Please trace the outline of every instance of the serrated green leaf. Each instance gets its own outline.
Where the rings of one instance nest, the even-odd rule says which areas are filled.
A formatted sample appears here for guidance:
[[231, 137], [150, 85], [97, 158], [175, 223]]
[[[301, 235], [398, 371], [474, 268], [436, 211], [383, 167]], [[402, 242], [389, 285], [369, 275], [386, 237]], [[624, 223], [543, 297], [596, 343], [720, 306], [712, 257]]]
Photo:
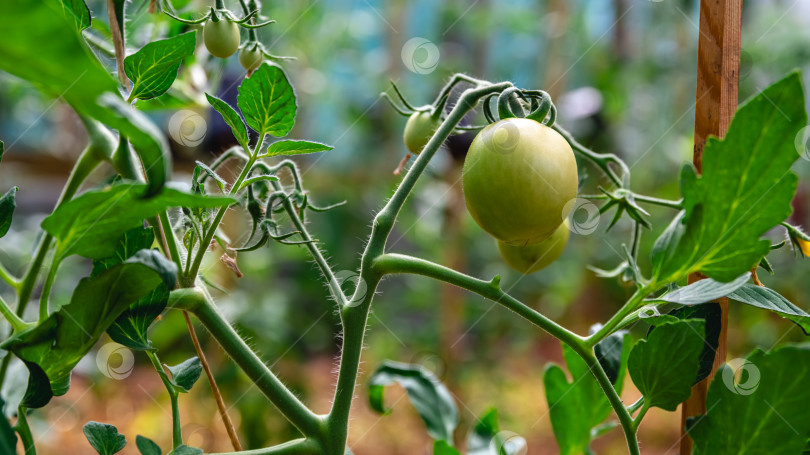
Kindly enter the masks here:
[[207, 93], [205, 95], [208, 101], [215, 110], [220, 113], [223, 119], [230, 127], [237, 141], [246, 151], [248, 147], [248, 136], [247, 129], [244, 122], [237, 112], [226, 102]]
[[91, 421], [84, 425], [83, 431], [88, 441], [95, 451], [100, 455], [112, 455], [122, 450], [126, 445], [126, 439], [124, 435], [118, 432], [117, 428], [112, 425]]
[[677, 217], [657, 241], [653, 250], [653, 281], [662, 285], [698, 271], [720, 282], [732, 281], [755, 266], [769, 252], [770, 242], [760, 236], [786, 219], [791, 213], [790, 203], [796, 190], [797, 178], [789, 169], [799, 156], [795, 149], [793, 137], [807, 122], [802, 84], [799, 73], [793, 73], [741, 105], [734, 117], [723, 140], [711, 137], [707, 140], [704, 150], [702, 176], [698, 176], [691, 166], [684, 167], [681, 178], [684, 211]]
[[704, 321], [704, 344], [700, 356], [698, 373], [692, 384], [696, 384], [706, 378], [712, 372], [722, 326], [722, 314], [720, 306], [716, 301], [703, 304], [678, 308], [668, 314], [680, 320], [699, 319]]
[[727, 296], [742, 286], [750, 279], [751, 273], [747, 272], [732, 281], [725, 283], [716, 281], [712, 279], [703, 279], [695, 282], [684, 287], [679, 288], [656, 299], [657, 300], [684, 305], [695, 305], [713, 301]]
[[63, 8], [63, 13], [74, 20], [77, 30], [81, 31], [91, 26], [91, 13], [84, 0], [60, 0]]
[[543, 378], [547, 403], [553, 431], [560, 450], [560, 455], [579, 455], [587, 451], [591, 440], [591, 429], [603, 421], [610, 413], [610, 405], [596, 380], [592, 375], [586, 363], [572, 350], [564, 344], [563, 355], [572, 378], [570, 383], [561, 367], [552, 363], [546, 367]]
[[746, 284], [728, 295], [729, 299], [750, 305], [756, 307], [772, 311], [792, 321], [800, 326], [806, 335], [810, 335], [810, 314], [793, 304], [775, 291], [769, 288], [752, 284]]
[[429, 434], [435, 440], [453, 441], [453, 432], [458, 424], [458, 410], [450, 392], [432, 373], [421, 366], [389, 361], [385, 361], [372, 375], [369, 380], [369, 397], [371, 408], [382, 414], [388, 413], [384, 406], [383, 395], [384, 387], [397, 383], [406, 390], [409, 400], [425, 423]]
[[11, 187], [0, 199], [0, 238], [6, 235], [10, 228], [13, 215], [16, 205], [16, 200], [15, 198], [17, 187]]
[[332, 150], [333, 147], [322, 143], [299, 140], [281, 140], [270, 144], [267, 150], [259, 158], [278, 156], [304, 154], [314, 153]]
[[166, 186], [156, 195], [150, 198], [143, 197], [147, 189], [147, 185], [134, 183], [122, 183], [106, 188], [89, 191], [61, 206], [43, 220], [42, 227], [57, 239], [57, 252], [60, 257], [76, 254], [93, 259], [100, 259], [112, 256], [117, 248], [120, 237], [127, 231], [142, 225], [143, 220], [153, 216], [171, 207], [193, 207], [214, 208], [226, 206], [234, 202], [231, 197], [194, 195]]
[[148, 249], [152, 247], [155, 237], [153, 229], [150, 227], [139, 226], [124, 233], [120, 239], [116, 249], [113, 254], [108, 257], [92, 261], [92, 267], [91, 276], [95, 276], [107, 270], [116, 265], [123, 263], [137, 252], [143, 249]]
[[[96, 276], [82, 279], [74, 291], [69, 303], [60, 308], [34, 327], [15, 334], [1, 344], [0, 348], [11, 351], [29, 366], [29, 390], [36, 394], [29, 397], [27, 404], [36, 401], [42, 407], [50, 398], [33, 381], [40, 380], [36, 366], [44, 372], [49, 382], [52, 395], [61, 396], [69, 389], [71, 371], [109, 327], [130, 304], [142, 298], [164, 282], [159, 273], [140, 262], [124, 262]], [[159, 255], [155, 250], [151, 253]]]
[[698, 373], [700, 357], [704, 344], [703, 338], [705, 331], [704, 321], [696, 320], [688, 320], [672, 323], [665, 323], [652, 330], [646, 340], [640, 340], [631, 351], [628, 363], [628, 369], [633, 382], [645, 397], [645, 406], [654, 406], [673, 412], [680, 403], [689, 398], [694, 380]]
[[810, 345], [805, 344], [781, 347], [766, 353], [756, 349], [745, 361], [734, 368], [742, 372], [739, 380], [735, 380], [735, 371], [728, 365], [721, 366], [708, 390], [705, 415], [696, 417], [687, 423], [687, 429], [694, 442], [693, 455], [731, 454], [740, 455], [793, 455], [802, 453], [810, 428]]
[[289, 133], [294, 124], [297, 106], [294, 91], [282, 69], [277, 65], [265, 62], [249, 77], [245, 79], [238, 89], [237, 104], [243, 115], [248, 126], [261, 135], [269, 134], [278, 137], [282, 137]]
[[133, 54], [128, 56], [124, 60], [124, 70], [133, 84], [129, 99], [150, 99], [161, 95], [169, 89], [176, 78], [179, 67], [183, 60], [192, 55], [194, 51], [196, 42], [196, 32], [192, 31], [170, 38], [150, 42]]
[[162, 450], [155, 442], [150, 439], [140, 435], [136, 435], [136, 445], [141, 455], [162, 455]]
[[175, 366], [166, 366], [172, 374], [171, 382], [182, 391], [187, 392], [189, 391], [200, 377], [202, 370], [202, 366], [199, 358], [195, 356]]

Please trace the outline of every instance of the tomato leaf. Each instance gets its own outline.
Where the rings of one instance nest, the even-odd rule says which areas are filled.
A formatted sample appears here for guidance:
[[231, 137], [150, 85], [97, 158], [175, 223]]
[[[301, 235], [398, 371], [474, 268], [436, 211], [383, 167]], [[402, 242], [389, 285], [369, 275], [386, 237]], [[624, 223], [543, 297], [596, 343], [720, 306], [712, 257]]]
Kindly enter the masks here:
[[745, 284], [750, 279], [751, 273], [747, 271], [734, 280], [726, 283], [716, 281], [712, 279], [705, 279], [697, 281], [684, 287], [679, 288], [654, 300], [661, 300], [666, 302], [684, 305], [695, 305], [713, 301], [726, 296], [733, 292]]
[[131, 259], [130, 262], [141, 262], [153, 269], [161, 275], [163, 282], [148, 294], [130, 305], [107, 330], [108, 335], [116, 342], [132, 349], [141, 350], [151, 349], [152, 345], [147, 336], [148, 329], [152, 323], [164, 310], [168, 301], [169, 290], [173, 288], [176, 280], [177, 270], [176, 265], [159, 254], [147, 254], [154, 241], [154, 233], [152, 228], [139, 227], [125, 233], [121, 240], [115, 254], [107, 258], [93, 261], [93, 269], [90, 276], [95, 276], [116, 265]]
[[89, 443], [99, 455], [112, 455], [122, 450], [126, 445], [126, 439], [124, 435], [118, 432], [117, 428], [112, 425], [91, 421], [84, 425], [83, 431]]
[[334, 147], [317, 142], [297, 140], [282, 140], [270, 144], [268, 148], [259, 158], [263, 158], [282, 155], [288, 155], [307, 154], [332, 150]]
[[369, 397], [371, 408], [382, 414], [388, 413], [384, 405], [384, 388], [389, 385], [397, 383], [406, 390], [409, 400], [425, 423], [429, 434], [435, 440], [442, 440], [452, 443], [453, 437], [453, 432], [458, 424], [459, 419], [457, 407], [449, 390], [434, 374], [421, 366], [390, 361], [385, 361], [372, 375], [369, 380]]
[[800, 156], [795, 149], [793, 138], [807, 121], [800, 73], [792, 73], [740, 106], [723, 140], [710, 137], [705, 144], [702, 175], [698, 176], [692, 166], [686, 166], [680, 176], [684, 209], [655, 243], [653, 251], [653, 281], [663, 285], [698, 271], [718, 281], [729, 282], [756, 266], [769, 251], [770, 242], [760, 236], [787, 218], [791, 212], [790, 203], [797, 188], [797, 177], [789, 169]]
[[189, 392], [200, 376], [202, 371], [202, 366], [199, 358], [195, 356], [175, 366], [166, 366], [172, 374], [171, 382], [180, 392]]
[[686, 400], [691, 395], [691, 388], [698, 373], [700, 357], [704, 344], [705, 322], [700, 320], [686, 320], [673, 323], [665, 323], [654, 328], [646, 340], [640, 340], [634, 347], [628, 360], [628, 369], [633, 382], [645, 397], [645, 405], [658, 407], [673, 412], [680, 403]]
[[173, 455], [203, 455], [203, 450], [182, 444], [175, 449], [170, 453]]
[[224, 120], [230, 127], [237, 141], [244, 149], [248, 149], [248, 133], [244, 122], [237, 112], [226, 102], [216, 97], [205, 93], [206, 97], [208, 101], [215, 110], [220, 113]]
[[141, 455], [162, 455], [162, 451], [160, 447], [152, 440], [141, 435], [136, 435], [136, 445]]
[[61, 0], [61, 3], [64, 10], [65, 14], [74, 19], [77, 30], [81, 31], [91, 26], [91, 13], [84, 0]]
[[484, 413], [484, 415], [479, 418], [472, 431], [469, 435], [467, 441], [467, 455], [490, 455], [492, 442], [499, 430], [498, 417], [497, 409], [491, 408]]
[[58, 240], [57, 253], [60, 258], [75, 254], [94, 259], [102, 259], [112, 256], [115, 252], [120, 238], [126, 231], [142, 225], [144, 219], [154, 216], [170, 207], [194, 207], [213, 208], [227, 206], [235, 201], [228, 197], [194, 195], [166, 186], [156, 196], [147, 199], [143, 197], [147, 189], [147, 185], [134, 183], [123, 183], [101, 189], [89, 191], [61, 206], [43, 220], [42, 227]]
[[[25, 407], [42, 407], [51, 396], [42, 396], [43, 389], [35, 381], [41, 381], [38, 368], [46, 375], [50, 386], [48, 391], [57, 396], [63, 395], [70, 387], [70, 372], [108, 328], [130, 304], [147, 295], [160, 285], [164, 284], [160, 274], [140, 261], [129, 260], [95, 276], [82, 279], [74, 291], [69, 303], [60, 308], [34, 327], [17, 333], [2, 343], [0, 347], [13, 352], [29, 366], [30, 378]], [[144, 250], [144, 254], [161, 255], [155, 250]]]
[[238, 89], [237, 104], [243, 115], [248, 126], [261, 135], [270, 134], [277, 137], [282, 137], [289, 133], [294, 124], [297, 106], [294, 91], [282, 69], [276, 65], [265, 62], [249, 77], [245, 79]]
[[611, 334], [594, 347], [594, 352], [598, 361], [605, 371], [612, 384], [619, 393], [622, 392], [629, 354], [633, 345], [632, 338], [627, 331], [620, 330]]
[[562, 455], [577, 455], [587, 451], [591, 440], [591, 429], [603, 421], [610, 413], [610, 405], [596, 380], [592, 375], [586, 363], [572, 350], [568, 346], [563, 345], [563, 356], [572, 378], [570, 383], [562, 368], [554, 363], [549, 364], [545, 369], [543, 380], [553, 431]]
[[[688, 320], [699, 319], [704, 321], [704, 343], [700, 356], [698, 373], [692, 384], [696, 384], [706, 378], [711, 372], [713, 367], [722, 327], [722, 315], [720, 306], [716, 301], [702, 304], [677, 308], [670, 312], [668, 316], [676, 318], [674, 322], [678, 320]], [[655, 327], [650, 328], [651, 332]]]
[[775, 291], [769, 288], [752, 284], [746, 284], [728, 295], [729, 299], [750, 305], [756, 307], [772, 311], [790, 320], [799, 325], [806, 335], [810, 335], [810, 314], [793, 304]]
[[810, 345], [805, 344], [780, 347], [768, 352], [756, 350], [736, 369], [742, 372], [739, 380], [735, 379], [735, 371], [727, 364], [719, 369], [708, 391], [706, 405], [707, 413], [691, 419], [687, 423], [688, 434], [694, 439], [694, 455], [718, 454], [752, 455], [756, 454], [789, 455], [802, 453], [810, 430], [810, 382]]
[[16, 207], [16, 201], [15, 197], [18, 187], [11, 187], [0, 199], [0, 238], [6, 235], [10, 228], [13, 214]]
[[181, 63], [194, 52], [196, 41], [196, 32], [192, 31], [174, 37], [150, 42], [133, 54], [128, 56], [124, 60], [124, 69], [126, 74], [133, 83], [133, 87], [129, 96], [130, 100], [136, 99], [150, 99], [161, 95], [169, 89], [176, 78]]

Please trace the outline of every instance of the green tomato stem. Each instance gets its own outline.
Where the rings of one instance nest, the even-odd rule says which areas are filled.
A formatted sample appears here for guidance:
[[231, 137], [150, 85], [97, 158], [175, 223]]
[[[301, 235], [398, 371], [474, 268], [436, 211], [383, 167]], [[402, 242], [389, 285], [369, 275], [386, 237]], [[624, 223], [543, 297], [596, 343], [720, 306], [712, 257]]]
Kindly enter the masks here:
[[206, 455], [322, 455], [323, 453], [316, 442], [310, 439], [301, 438], [273, 446], [265, 448], [235, 452], [230, 452], [211, 454]]
[[177, 265], [178, 271], [183, 270], [183, 264], [180, 256], [176, 237], [170, 221], [166, 212], [162, 210], [159, 214], [158, 222], [156, 227], [161, 229], [166, 240], [166, 245], [168, 249], [168, 252], [173, 262]]
[[33, 326], [34, 324], [25, 322], [15, 313], [11, 309], [2, 297], [0, 295], [0, 314], [2, 314], [10, 324], [14, 332], [20, 332], [28, 328]]
[[61, 261], [60, 252], [58, 247], [57, 251], [50, 267], [40, 296], [39, 307], [39, 322], [44, 321], [48, 316], [48, 302], [52, 286]]
[[21, 284], [19, 279], [15, 277], [0, 263], [0, 278], [4, 281], [10, 286], [18, 291]]
[[552, 128], [564, 137], [565, 140], [569, 143], [573, 150], [590, 161], [605, 173], [616, 186], [623, 187], [623, 180], [610, 168], [610, 163], [616, 163], [622, 170], [622, 176], [625, 178], [629, 177], [630, 173], [628, 168], [624, 162], [614, 154], [601, 154], [593, 151], [580, 143], [566, 130], [557, 124], [553, 124]]
[[169, 301], [169, 306], [187, 310], [196, 316], [225, 351], [239, 366], [277, 409], [297, 428], [307, 437], [318, 437], [322, 436], [321, 419], [303, 404], [264, 363], [245, 342], [222, 315], [218, 311], [215, 305], [209, 297], [198, 289], [189, 288], [172, 291]]
[[18, 409], [18, 420], [13, 429], [19, 434], [23, 447], [23, 455], [36, 455], [36, 449], [33, 437], [27, 419], [26, 408], [21, 405]]
[[643, 396], [640, 400], [642, 403], [641, 409], [638, 414], [633, 420], [633, 426], [634, 432], [637, 432], [639, 426], [647, 412], [650, 408], [650, 406], [647, 402], [643, 401]]
[[172, 411], [172, 431], [173, 449], [175, 449], [182, 444], [182, 435], [180, 421], [178, 402], [178, 397], [179, 393], [168, 377], [154, 350], [145, 350], [147, 355], [169, 394]]
[[593, 348], [597, 344], [605, 338], [617, 330], [624, 320], [640, 307], [643, 302], [644, 297], [649, 294], [650, 284], [646, 286], [636, 290], [629, 300], [620, 308], [618, 312], [613, 315], [610, 320], [606, 323], [596, 332], [585, 339], [585, 343], [589, 348]]

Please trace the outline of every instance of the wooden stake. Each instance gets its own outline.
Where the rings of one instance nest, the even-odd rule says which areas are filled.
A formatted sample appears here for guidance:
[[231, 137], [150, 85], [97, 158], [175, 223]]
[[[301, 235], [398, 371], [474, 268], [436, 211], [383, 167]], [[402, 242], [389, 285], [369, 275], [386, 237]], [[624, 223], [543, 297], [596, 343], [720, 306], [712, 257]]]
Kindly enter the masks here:
[[[699, 173], [702, 171], [702, 161], [704, 145], [708, 136], [713, 135], [723, 137], [738, 106], [738, 85], [741, 39], [741, 22], [742, 0], [700, 0], [700, 11], [695, 118], [695, 139], [693, 162]], [[706, 393], [718, 367], [725, 362], [728, 321], [728, 298], [719, 301], [722, 310], [721, 321], [721, 330], [712, 373], [705, 379], [693, 387], [691, 397], [682, 405], [682, 436], [680, 446], [680, 455], [689, 455], [692, 451], [692, 441], [685, 433], [686, 418], [706, 413]], [[705, 278], [699, 274], [694, 274], [688, 278], [690, 283]]]

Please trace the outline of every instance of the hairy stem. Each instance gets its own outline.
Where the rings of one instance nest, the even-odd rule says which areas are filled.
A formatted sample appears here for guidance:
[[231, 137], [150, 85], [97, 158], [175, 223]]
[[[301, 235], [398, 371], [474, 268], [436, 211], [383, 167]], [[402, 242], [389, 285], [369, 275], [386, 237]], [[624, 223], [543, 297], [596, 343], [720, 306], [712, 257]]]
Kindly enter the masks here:
[[321, 435], [320, 418], [304, 405], [280, 380], [251, 349], [222, 315], [218, 311], [214, 304], [201, 291], [194, 289], [173, 290], [168, 305], [181, 309], [187, 310], [194, 314], [207, 329], [225, 351], [239, 366], [277, 409], [297, 428], [305, 435], [317, 437]]
[[173, 449], [175, 449], [182, 444], [182, 436], [179, 412], [178, 403], [178, 392], [174, 386], [170, 381], [154, 350], [145, 350], [146, 353], [152, 364], [162, 381], [169, 394], [172, 411], [172, 431]]

